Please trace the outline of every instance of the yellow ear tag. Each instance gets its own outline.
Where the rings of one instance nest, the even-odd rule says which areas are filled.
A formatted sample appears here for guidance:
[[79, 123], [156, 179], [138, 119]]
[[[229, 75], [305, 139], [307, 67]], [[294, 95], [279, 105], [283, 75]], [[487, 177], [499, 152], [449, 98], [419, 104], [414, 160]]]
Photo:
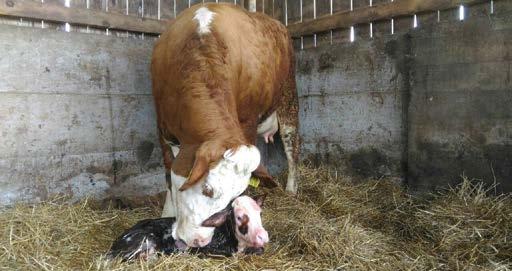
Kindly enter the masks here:
[[260, 180], [259, 179], [255, 177], [251, 177], [249, 181], [249, 186], [251, 186], [255, 188], [257, 188], [259, 186], [260, 182]]

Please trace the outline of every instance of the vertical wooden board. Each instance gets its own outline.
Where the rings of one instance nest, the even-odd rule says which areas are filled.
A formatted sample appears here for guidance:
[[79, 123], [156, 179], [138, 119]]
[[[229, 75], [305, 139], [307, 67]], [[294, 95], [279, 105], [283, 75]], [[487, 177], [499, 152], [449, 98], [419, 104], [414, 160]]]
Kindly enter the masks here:
[[404, 16], [406, 17], [395, 18], [394, 21], [394, 33], [396, 34], [400, 34], [405, 33], [412, 29], [413, 23], [413, 16]]
[[[176, 13], [178, 17], [181, 12], [189, 7], [189, 1], [187, 0], [176, 0]], [[191, 3], [190, 3], [191, 5], [193, 4]]]
[[108, 0], [107, 5], [108, 3], [108, 12], [123, 14], [126, 14], [126, 0]]
[[369, 6], [369, 0], [353, 0], [353, 9], [356, 9]]
[[355, 29], [355, 42], [358, 42], [362, 40], [366, 40], [370, 39], [370, 28], [369, 24], [359, 24], [361, 25], [356, 25], [354, 29]]
[[71, 7], [83, 8], [83, 9], [87, 8], [87, 0], [72, 0], [71, 3]]
[[331, 31], [324, 31], [326, 32], [321, 32], [316, 34], [317, 36], [317, 47], [328, 45], [332, 44], [331, 43]]
[[[45, 22], [44, 24], [45, 28], [49, 28], [61, 31], [65, 31], [65, 23], [55, 22], [56, 23], [51, 23]], [[65, 6], [65, 0], [44, 0], [44, 4], [50, 3]], [[73, 26], [75, 25], [70, 25], [70, 31], [72, 32], [76, 32], [81, 30], [81, 27]], [[71, 0], [70, 4], [70, 8], [73, 8], [74, 6], [73, 2]], [[35, 0], [36, 2], [40, 2], [41, 1]], [[32, 20], [27, 20], [27, 22], [30, 21], [34, 21]]]
[[301, 50], [301, 39], [299, 38], [292, 38], [292, 44], [295, 51], [297, 51]]
[[[302, 0], [302, 15], [303, 21], [312, 20], [314, 19], [316, 10], [316, 6], [315, 5], [317, 4], [315, 0]], [[309, 36], [304, 36], [303, 39], [303, 47], [304, 49], [315, 48], [317, 45], [318, 39], [318, 35], [311, 35]]]
[[315, 48], [315, 36], [313, 35], [309, 36], [304, 36], [303, 39], [303, 47], [304, 49]]
[[474, 17], [488, 17], [491, 13], [490, 6], [491, 8], [490, 3], [485, 3], [477, 5], [476, 5], [469, 7], [467, 7], [467, 12], [466, 12], [468, 20]]
[[422, 28], [423, 26], [428, 25], [436, 24], [437, 22], [437, 10], [436, 12], [432, 12], [424, 14], [417, 15], [418, 27], [418, 28]]
[[161, 15], [161, 19], [165, 20], [174, 18], [174, 0], [160, 0], [160, 5], [161, 5], [160, 9]]
[[129, 0], [128, 3], [128, 7], [129, 15], [135, 16], [138, 17], [142, 17], [142, 0]]
[[333, 39], [332, 37], [333, 43], [344, 43], [349, 42], [350, 33], [349, 29], [336, 29], [338, 30], [333, 30]]
[[285, 11], [284, 4], [284, 0], [272, 0], [273, 2], [273, 18], [274, 18], [284, 24], [285, 24], [285, 18], [284, 11]]
[[104, 11], [106, 10], [107, 0], [89, 0], [89, 8], [95, 10]]
[[331, 14], [330, 13], [330, 0], [316, 0], [316, 5], [317, 5], [316, 9], [317, 17], [318, 17]]
[[[324, 16], [329, 16], [331, 11], [331, 1], [329, 0], [316, 0], [316, 13], [317, 17]], [[318, 47], [331, 44], [331, 31], [324, 31], [326, 32], [317, 33], [317, 47]]]
[[390, 35], [391, 33], [391, 21], [389, 20], [385, 20], [383, 21], [373, 22], [373, 37], [376, 38], [382, 37], [386, 35]]
[[272, 2], [273, 8], [273, 18], [279, 21], [284, 24], [284, 0], [273, 0], [273, 4]]
[[303, 21], [309, 20], [313, 20], [314, 18], [315, 7], [316, 1], [312, 0], [302, 0], [303, 5], [302, 10], [303, 17]]
[[158, 17], [158, 0], [144, 0], [144, 17], [147, 18], [157, 19]]
[[333, 2], [333, 12], [343, 11], [348, 10], [350, 10], [350, 0], [332, 0]]
[[257, 7], [257, 11], [263, 13], [263, 14], [267, 14], [268, 10], [268, 1], [266, 0], [258, 0], [256, 1]]
[[[373, 37], [382, 37], [382, 36], [390, 33], [391, 29], [390, 20], [384, 20], [386, 21], [372, 22]], [[372, 3], [373, 6], [384, 3], [391, 2], [391, 0], [373, 0]]]
[[292, 0], [284, 0], [285, 4], [287, 1], [287, 12], [288, 24], [297, 23], [295, 22], [300, 22], [301, 18], [301, 4], [299, 0], [294, 1]]
[[263, 12], [263, 0], [258, 0], [254, 1], [256, 2], [256, 12], [264, 13]]
[[[366, 40], [370, 39], [370, 27], [369, 23], [364, 23], [366, 24], [355, 25], [354, 28], [354, 42], [357, 42], [362, 40]], [[367, 7], [371, 4], [369, 0], [353, 0], [353, 10]], [[349, 38], [350, 40], [350, 35]]]
[[[455, 22], [459, 21], [459, 9], [457, 8], [452, 8], [454, 9], [449, 9], [440, 11], [439, 21], [442, 22]], [[467, 10], [466, 11], [467, 13]]]
[[262, 5], [261, 10], [262, 13], [266, 14], [271, 16], [272, 12], [272, 1], [268, 0], [261, 0]]

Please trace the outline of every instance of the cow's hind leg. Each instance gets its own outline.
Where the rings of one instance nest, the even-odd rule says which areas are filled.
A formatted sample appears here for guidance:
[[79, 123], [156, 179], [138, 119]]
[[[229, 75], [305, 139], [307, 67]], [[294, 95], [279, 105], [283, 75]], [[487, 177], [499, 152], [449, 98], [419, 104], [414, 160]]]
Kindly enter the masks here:
[[298, 129], [297, 124], [286, 118], [277, 117], [279, 118], [279, 131], [283, 144], [288, 164], [288, 176], [286, 184], [286, 191], [296, 193], [298, 185], [297, 180], [297, 174], [298, 176], [297, 167], [299, 142], [298, 133]]
[[172, 186], [171, 175], [172, 163], [174, 159], [174, 155], [171, 146], [172, 142], [166, 140], [162, 134], [162, 132], [159, 132], [159, 138], [163, 156], [165, 169], [165, 175], [167, 186], [167, 190], [165, 202], [162, 213], [161, 217], [176, 217], [176, 210], [172, 196], [172, 190], [171, 192]]
[[284, 147], [288, 164], [288, 177], [285, 190], [296, 194], [298, 186], [298, 176], [297, 165], [299, 153], [299, 146], [300, 142], [298, 124], [298, 99], [296, 89], [294, 67], [292, 66], [289, 77], [283, 86], [283, 95], [278, 112], [279, 131]]

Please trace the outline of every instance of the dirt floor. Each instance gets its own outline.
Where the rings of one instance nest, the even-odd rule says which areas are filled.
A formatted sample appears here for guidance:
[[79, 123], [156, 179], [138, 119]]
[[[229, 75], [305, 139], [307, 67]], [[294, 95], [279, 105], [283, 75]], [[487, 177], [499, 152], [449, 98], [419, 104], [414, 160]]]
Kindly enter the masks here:
[[218, 270], [260, 270], [264, 269], [287, 270], [324, 270], [328, 269], [355, 270], [506, 270], [512, 269], [512, 201], [510, 196], [493, 196], [493, 189], [483, 187], [477, 183], [466, 180], [458, 187], [439, 193], [419, 198], [411, 197], [391, 180], [372, 180], [362, 183], [353, 183], [350, 178], [341, 176], [333, 169], [302, 166], [301, 171], [301, 185], [299, 195], [294, 197], [279, 190], [257, 192], [269, 192], [263, 212], [263, 222], [270, 234], [271, 242], [262, 256], [240, 256], [229, 258], [201, 258], [195, 255], [182, 254], [162, 257], [152, 260], [127, 263], [106, 260], [103, 256], [115, 238], [125, 229], [144, 218], [158, 217], [160, 208], [156, 206], [129, 210], [113, 208], [101, 209], [95, 204], [86, 201], [76, 205], [59, 204], [59, 199], [34, 206], [20, 205], [0, 212], [0, 269], [5, 270]]

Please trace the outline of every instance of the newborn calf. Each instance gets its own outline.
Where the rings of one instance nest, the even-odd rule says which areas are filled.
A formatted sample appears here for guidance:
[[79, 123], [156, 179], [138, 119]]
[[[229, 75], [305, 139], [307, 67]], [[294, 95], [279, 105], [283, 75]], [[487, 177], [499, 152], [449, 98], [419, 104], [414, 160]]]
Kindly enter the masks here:
[[[236, 253], [257, 254], [262, 254], [264, 245], [268, 242], [268, 234], [262, 226], [261, 217], [261, 208], [266, 195], [262, 195], [253, 198], [246, 196], [241, 196], [236, 199], [224, 209], [205, 220], [202, 224], [205, 227], [215, 227], [214, 235], [211, 242], [206, 246], [198, 248], [191, 248], [189, 252], [211, 255], [216, 255], [231, 256]], [[146, 259], [154, 255], [158, 252], [168, 254], [188, 249], [184, 244], [185, 243], [174, 240], [172, 236], [172, 226], [175, 222], [175, 218], [161, 218], [157, 219], [148, 219], [140, 221], [135, 225], [126, 231], [118, 238], [114, 242], [108, 254], [111, 257], [120, 257], [124, 260], [129, 260], [137, 258], [142, 258]]]

